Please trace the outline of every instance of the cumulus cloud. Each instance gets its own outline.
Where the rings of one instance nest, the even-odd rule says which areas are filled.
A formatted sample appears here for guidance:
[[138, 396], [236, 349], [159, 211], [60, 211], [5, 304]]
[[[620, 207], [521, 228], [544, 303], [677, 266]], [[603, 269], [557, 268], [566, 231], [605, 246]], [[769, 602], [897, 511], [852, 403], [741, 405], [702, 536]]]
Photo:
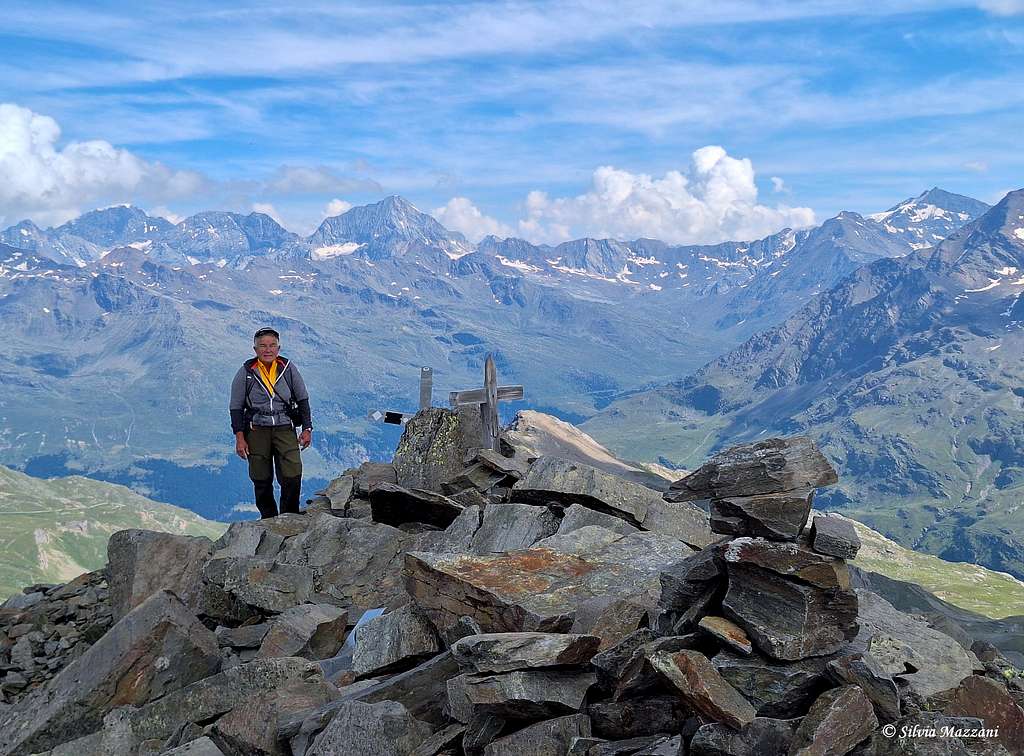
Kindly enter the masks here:
[[512, 236], [514, 232], [512, 228], [491, 217], [484, 214], [468, 199], [464, 197], [454, 197], [444, 206], [433, 210], [431, 214], [444, 226], [450, 230], [457, 231], [461, 233], [472, 242], [476, 242], [488, 235], [503, 237]]
[[54, 119], [14, 104], [2, 103], [0, 107], [0, 213], [0, 221], [12, 222], [28, 216], [40, 224], [56, 224], [77, 216], [83, 208], [140, 197], [156, 199], [188, 196], [203, 186], [205, 179], [197, 173], [172, 170], [158, 163], [151, 163], [101, 140], [74, 142], [58, 147], [62, 130]]
[[337, 198], [335, 198], [328, 202], [323, 211], [323, 218], [332, 217], [343, 214], [352, 208], [352, 204], [344, 200]]
[[576, 197], [552, 198], [540, 191], [530, 192], [525, 201], [525, 217], [519, 223], [519, 233], [534, 242], [558, 242], [582, 236], [609, 237], [623, 239], [650, 237], [673, 243], [706, 243], [759, 238], [787, 227], [801, 227], [814, 224], [814, 212], [810, 208], [779, 205], [772, 207], [759, 203], [754, 170], [750, 160], [733, 158], [721, 147], [711, 145], [696, 150], [686, 171], [673, 170], [658, 178], [605, 166], [594, 171], [590, 191]]
[[176, 225], [187, 217], [173, 211], [165, 206], [157, 206], [148, 211], [148, 215], [155, 217], [161, 217]]
[[285, 227], [285, 224], [278, 211], [273, 204], [256, 202], [252, 206], [252, 210], [257, 213], [265, 214], [280, 225]]

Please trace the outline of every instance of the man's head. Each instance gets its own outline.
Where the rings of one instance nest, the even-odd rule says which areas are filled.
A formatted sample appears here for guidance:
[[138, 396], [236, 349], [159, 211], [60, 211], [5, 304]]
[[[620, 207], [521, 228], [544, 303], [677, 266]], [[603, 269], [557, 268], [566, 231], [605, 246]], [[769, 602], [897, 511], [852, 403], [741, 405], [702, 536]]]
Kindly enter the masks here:
[[267, 328], [262, 328], [254, 333], [254, 351], [261, 362], [269, 366], [277, 358], [280, 347], [280, 338], [278, 332], [273, 329]]

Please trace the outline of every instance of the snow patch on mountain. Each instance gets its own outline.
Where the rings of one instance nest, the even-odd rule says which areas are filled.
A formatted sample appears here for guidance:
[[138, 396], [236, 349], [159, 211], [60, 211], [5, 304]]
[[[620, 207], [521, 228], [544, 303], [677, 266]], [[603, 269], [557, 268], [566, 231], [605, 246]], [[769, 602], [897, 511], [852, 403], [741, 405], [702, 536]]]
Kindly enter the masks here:
[[354, 242], [346, 242], [339, 244], [329, 245], [318, 247], [312, 250], [311, 255], [314, 260], [322, 260], [342, 256], [350, 255], [365, 245]]

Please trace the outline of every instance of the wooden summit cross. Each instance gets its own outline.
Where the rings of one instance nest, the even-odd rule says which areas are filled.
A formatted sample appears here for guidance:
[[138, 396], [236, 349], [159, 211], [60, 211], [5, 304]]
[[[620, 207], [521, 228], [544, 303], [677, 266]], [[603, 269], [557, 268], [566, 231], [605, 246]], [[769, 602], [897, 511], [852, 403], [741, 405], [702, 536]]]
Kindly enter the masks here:
[[[430, 407], [432, 398], [432, 368], [425, 366], [421, 368], [419, 395], [419, 409], [422, 410]], [[414, 413], [407, 413], [387, 410], [383, 411], [375, 410], [367, 415], [371, 420], [382, 421], [387, 424], [405, 425]]]
[[491, 353], [487, 353], [484, 369], [484, 388], [450, 392], [449, 401], [453, 408], [475, 404], [480, 406], [483, 430], [482, 435], [482, 446], [500, 453], [499, 436], [498, 402], [521, 399], [524, 395], [523, 385], [498, 386], [495, 364]]

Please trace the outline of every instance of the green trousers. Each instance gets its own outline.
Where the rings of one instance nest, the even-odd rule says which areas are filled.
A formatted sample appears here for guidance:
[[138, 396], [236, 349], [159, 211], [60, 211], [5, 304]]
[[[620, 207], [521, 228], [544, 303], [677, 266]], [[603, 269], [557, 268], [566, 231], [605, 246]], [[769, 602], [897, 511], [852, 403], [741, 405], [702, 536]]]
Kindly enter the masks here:
[[277, 516], [277, 505], [274, 498], [273, 481], [275, 474], [281, 487], [281, 512], [299, 513], [299, 497], [301, 485], [302, 465], [298, 442], [294, 429], [290, 426], [256, 427], [246, 432], [245, 436], [249, 447], [249, 475], [254, 485], [256, 504], [262, 518]]

